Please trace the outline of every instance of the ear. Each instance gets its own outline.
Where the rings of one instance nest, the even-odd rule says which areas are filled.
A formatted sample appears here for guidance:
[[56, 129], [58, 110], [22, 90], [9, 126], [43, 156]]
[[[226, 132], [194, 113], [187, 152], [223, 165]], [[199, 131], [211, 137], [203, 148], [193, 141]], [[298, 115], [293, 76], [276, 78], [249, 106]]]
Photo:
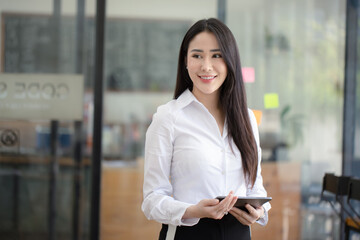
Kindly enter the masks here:
[[184, 64], [187, 70], [187, 56], [185, 56], [184, 60]]

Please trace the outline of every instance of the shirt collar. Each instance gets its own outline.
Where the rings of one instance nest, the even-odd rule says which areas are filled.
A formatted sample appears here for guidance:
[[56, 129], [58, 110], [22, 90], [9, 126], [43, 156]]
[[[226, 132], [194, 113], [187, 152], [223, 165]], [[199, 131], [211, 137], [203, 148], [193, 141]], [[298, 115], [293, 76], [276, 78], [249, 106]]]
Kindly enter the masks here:
[[[196, 102], [202, 105], [204, 105], [199, 101], [198, 101], [191, 91], [188, 89], [186, 89], [177, 99], [177, 103], [179, 108], [181, 109], [184, 108], [189, 105], [193, 102]], [[225, 122], [223, 132], [223, 138], [226, 138], [228, 134], [227, 129], [227, 117], [225, 117]]]
[[200, 103], [192, 93], [189, 89], [186, 89], [177, 99], [177, 101], [179, 108], [183, 108], [187, 106], [191, 103], [193, 102], [197, 102]]

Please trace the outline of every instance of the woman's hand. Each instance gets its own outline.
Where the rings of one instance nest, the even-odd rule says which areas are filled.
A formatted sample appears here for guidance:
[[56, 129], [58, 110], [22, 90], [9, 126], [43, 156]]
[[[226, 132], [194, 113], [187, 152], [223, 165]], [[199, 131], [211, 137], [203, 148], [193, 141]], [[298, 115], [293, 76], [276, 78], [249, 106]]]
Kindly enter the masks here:
[[226, 197], [226, 198], [221, 201], [217, 199], [205, 199], [201, 200], [198, 204], [194, 205], [191, 206], [187, 208], [184, 215], [183, 214], [183, 219], [190, 218], [205, 218], [220, 219], [232, 209], [237, 199], [237, 196], [234, 196], [232, 190]]
[[262, 207], [255, 208], [250, 205], [251, 204], [246, 204], [245, 206], [248, 211], [248, 212], [242, 210], [238, 208], [234, 207], [229, 211], [236, 219], [244, 225], [250, 226], [251, 225], [257, 221], [260, 217], [264, 216], [264, 208]]

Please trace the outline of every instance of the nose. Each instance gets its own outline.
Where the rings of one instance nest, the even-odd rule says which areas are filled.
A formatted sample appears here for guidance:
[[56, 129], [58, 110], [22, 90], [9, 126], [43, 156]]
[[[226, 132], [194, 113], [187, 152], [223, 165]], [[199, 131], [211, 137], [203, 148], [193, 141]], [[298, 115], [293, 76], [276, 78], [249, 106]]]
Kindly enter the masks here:
[[211, 59], [207, 58], [204, 58], [203, 61], [202, 65], [202, 69], [201, 70], [205, 72], [209, 72], [213, 70], [213, 68], [212, 64]]

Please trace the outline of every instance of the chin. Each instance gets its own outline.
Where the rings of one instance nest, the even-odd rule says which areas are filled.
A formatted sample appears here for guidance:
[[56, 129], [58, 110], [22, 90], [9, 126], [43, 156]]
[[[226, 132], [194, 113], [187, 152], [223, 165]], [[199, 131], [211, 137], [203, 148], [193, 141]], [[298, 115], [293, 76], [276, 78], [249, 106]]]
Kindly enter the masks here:
[[209, 95], [214, 94], [219, 90], [217, 89], [208, 89], [204, 90], [199, 91], [203, 94]]

